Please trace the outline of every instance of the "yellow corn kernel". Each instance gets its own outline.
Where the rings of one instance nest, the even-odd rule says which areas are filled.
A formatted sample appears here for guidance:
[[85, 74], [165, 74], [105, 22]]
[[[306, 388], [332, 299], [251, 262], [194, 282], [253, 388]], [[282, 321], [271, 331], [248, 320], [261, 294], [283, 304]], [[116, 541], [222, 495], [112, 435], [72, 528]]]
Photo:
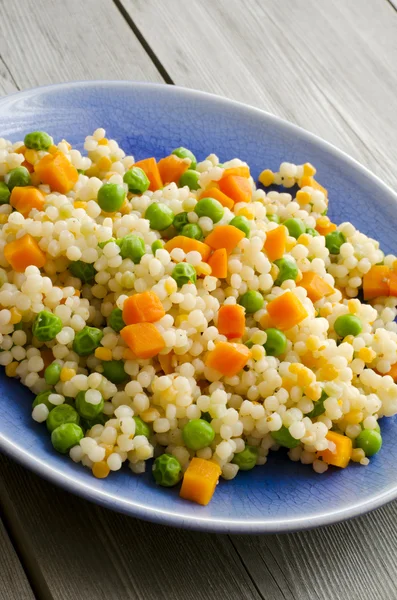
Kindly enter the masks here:
[[36, 150], [31, 149], [27, 149], [25, 153], [25, 160], [28, 162], [33, 165], [38, 161], [38, 154]]
[[123, 352], [123, 359], [126, 360], [136, 360], [136, 357], [132, 351], [128, 348], [126, 348]]
[[55, 154], [58, 150], [57, 146], [53, 144], [49, 147], [48, 152], [51, 154]]
[[366, 363], [371, 363], [376, 357], [376, 352], [372, 349], [370, 348], [364, 347], [360, 349], [358, 353], [358, 357]]
[[22, 316], [18, 309], [17, 309], [14, 307], [13, 306], [10, 310], [11, 316], [10, 323], [14, 325], [18, 323], [22, 320]]
[[303, 368], [304, 368], [302, 364], [298, 363], [291, 363], [289, 367], [289, 372], [296, 375], [301, 372]]
[[98, 175], [99, 174], [99, 170], [97, 166], [98, 165], [93, 164], [90, 168], [85, 171], [85, 175], [89, 177], [93, 177]]
[[363, 419], [363, 412], [360, 410], [351, 410], [350, 412], [344, 415], [344, 419], [348, 424], [353, 425], [361, 423]]
[[304, 390], [305, 395], [310, 399], [310, 400], [315, 401], [319, 400], [321, 396], [321, 386], [317, 384], [312, 384], [307, 386]]
[[303, 172], [304, 176], [313, 176], [316, 174], [316, 170], [314, 166], [310, 163], [305, 163], [303, 166]]
[[8, 216], [10, 215], [4, 214], [0, 214], [0, 224], [2, 224], [2, 225], [7, 223], [8, 221]]
[[166, 280], [164, 286], [167, 293], [170, 294], [174, 293], [177, 289], [175, 280], [174, 280], [171, 278], [170, 278]]
[[112, 352], [109, 348], [101, 347], [97, 347], [95, 351], [95, 357], [103, 361], [111, 361], [112, 359]]
[[294, 381], [291, 380], [291, 379], [284, 377], [282, 379], [282, 386], [287, 392], [291, 392], [290, 391], [295, 385]]
[[266, 187], [271, 185], [274, 181], [274, 174], [271, 170], [267, 169], [265, 169], [265, 170], [261, 172], [258, 179], [261, 184]]
[[176, 327], [180, 327], [181, 324], [188, 319], [188, 314], [180, 314], [182, 315], [178, 315], [175, 319], [175, 325]]
[[100, 443], [99, 446], [100, 446], [105, 449], [105, 459], [113, 452], [114, 448], [115, 447], [111, 444]]
[[211, 275], [212, 270], [210, 266], [207, 263], [201, 262], [196, 266], [196, 271], [197, 275], [202, 275], [206, 276], [207, 275]]
[[304, 368], [297, 376], [297, 382], [298, 386], [305, 387], [311, 385], [315, 380], [315, 376], [313, 372], [306, 368]]
[[38, 186], [40, 183], [40, 178], [36, 172], [34, 172], [30, 174], [31, 181], [31, 185], [34, 186]]
[[92, 468], [92, 472], [95, 477], [98, 478], [105, 478], [109, 475], [110, 471], [109, 467], [105, 461], [101, 461], [93, 464]]
[[17, 368], [19, 366], [19, 362], [15, 361], [13, 361], [5, 367], [5, 372], [8, 377], [15, 377]]
[[98, 160], [97, 165], [98, 169], [101, 171], [108, 171], [110, 168], [112, 164], [112, 161], [107, 156], [103, 156]]
[[329, 316], [332, 312], [332, 307], [330, 306], [325, 306], [320, 309], [320, 316], [325, 318]]
[[309, 192], [305, 192], [301, 190], [299, 190], [296, 195], [296, 201], [302, 206], [309, 204], [311, 200], [311, 195]]
[[82, 201], [75, 201], [74, 204], [74, 208], [81, 208], [85, 210], [86, 210], [87, 204], [86, 202]]
[[352, 451], [351, 456], [351, 460], [354, 462], [360, 462], [364, 457], [365, 459], [365, 453], [363, 449], [359, 448], [354, 448]]
[[330, 218], [325, 215], [319, 217], [316, 222], [316, 225], [322, 228], [326, 228], [330, 223]]
[[71, 379], [76, 375], [76, 371], [74, 369], [70, 368], [63, 367], [60, 374], [60, 380], [63, 382], [69, 381]]
[[312, 351], [316, 351], [320, 345], [318, 336], [311, 335], [307, 338], [306, 342], [306, 346], [308, 350]]
[[360, 302], [355, 299], [350, 299], [348, 302], [348, 308], [350, 313], [352, 314], [356, 314], [360, 308]]
[[154, 408], [149, 408], [141, 413], [140, 416], [144, 422], [152, 422], [156, 420], [156, 419], [160, 417], [160, 414], [158, 410]]
[[252, 209], [248, 207], [242, 207], [237, 211], [237, 215], [239, 216], [243, 216], [250, 220], [254, 219], [254, 213]]
[[296, 245], [297, 243], [296, 239], [292, 237], [288, 237], [286, 243], [286, 252], [288, 252], [292, 250]]
[[313, 187], [313, 181], [314, 183], [313, 177], [304, 175], [298, 182], [299, 187], [304, 188], [302, 187], [310, 186], [308, 187]]
[[338, 370], [332, 365], [325, 365], [325, 366], [321, 368], [321, 376], [319, 376], [319, 380], [323, 379], [327, 381], [331, 381], [337, 378], [338, 376]]
[[306, 247], [308, 247], [312, 238], [310, 235], [305, 233], [306, 234], [301, 234], [297, 240], [297, 243], [302, 245]]
[[23, 145], [19, 147], [12, 152], [20, 154], [25, 154], [26, 148], [26, 147], [27, 146]]
[[299, 357], [304, 365], [311, 369], [319, 367], [318, 366], [318, 359], [316, 359], [313, 355], [311, 351], [309, 351]]
[[105, 137], [103, 138], [102, 139], [98, 141], [98, 145], [107, 145], [108, 143], [108, 139]]

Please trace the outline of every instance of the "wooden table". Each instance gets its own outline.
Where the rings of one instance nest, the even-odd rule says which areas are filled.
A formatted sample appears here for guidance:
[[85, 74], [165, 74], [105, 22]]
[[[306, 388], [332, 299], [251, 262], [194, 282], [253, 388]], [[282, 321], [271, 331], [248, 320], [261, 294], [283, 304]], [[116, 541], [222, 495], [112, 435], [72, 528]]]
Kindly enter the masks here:
[[[125, 79], [164, 82], [210, 91], [252, 104], [285, 118], [329, 140], [362, 162], [392, 186], [397, 187], [397, 67], [397, 0], [106, 0], [0, 0], [0, 94], [8, 94], [17, 90], [60, 81], [91, 79]], [[1, 461], [0, 495], [3, 524], [0, 528], [0, 600], [64, 600], [239, 599], [303, 600], [307, 599], [396, 600], [397, 502], [348, 523], [302, 533], [254, 537], [217, 535], [176, 530], [138, 521], [94, 506], [44, 481], [3, 457]]]

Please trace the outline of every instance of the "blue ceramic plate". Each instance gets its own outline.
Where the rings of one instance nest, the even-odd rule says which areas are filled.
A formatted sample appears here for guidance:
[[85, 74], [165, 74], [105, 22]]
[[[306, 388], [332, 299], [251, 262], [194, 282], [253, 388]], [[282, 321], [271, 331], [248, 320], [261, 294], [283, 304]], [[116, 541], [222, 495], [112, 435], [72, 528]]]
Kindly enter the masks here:
[[[201, 159], [214, 151], [223, 161], [237, 156], [249, 163], [255, 178], [265, 166], [276, 169], [283, 160], [296, 163], [311, 162], [318, 168], [318, 179], [329, 190], [331, 218], [337, 222], [351, 221], [364, 232], [378, 238], [385, 252], [396, 251], [397, 196], [382, 182], [352, 159], [320, 139], [265, 112], [215, 96], [169, 86], [123, 82], [89, 82], [51, 86], [20, 93], [0, 100], [0, 135], [17, 142], [31, 129], [44, 129], [57, 139], [66, 138], [80, 149], [85, 136], [100, 126], [126, 150], [138, 159], [153, 155], [160, 158], [179, 145], [187, 146]], [[310, 467], [291, 462], [281, 453], [271, 455], [266, 465], [240, 475], [231, 482], [221, 481], [209, 506], [202, 507], [180, 499], [177, 490], [166, 490], [156, 487], [150, 473], [136, 477], [128, 469], [112, 474], [106, 481], [92, 478], [90, 471], [53, 451], [46, 428], [33, 422], [30, 417], [32, 394], [15, 380], [9, 380], [2, 371], [0, 377], [0, 444], [4, 451], [29, 469], [75, 493], [110, 508], [141, 518], [175, 526], [225, 532], [255, 533], [264, 532], [283, 532], [328, 524], [358, 515], [375, 508], [397, 497], [397, 423], [395, 419], [384, 419], [382, 425], [384, 446], [368, 467], [352, 466], [344, 470], [331, 469], [323, 475], [315, 474]]]

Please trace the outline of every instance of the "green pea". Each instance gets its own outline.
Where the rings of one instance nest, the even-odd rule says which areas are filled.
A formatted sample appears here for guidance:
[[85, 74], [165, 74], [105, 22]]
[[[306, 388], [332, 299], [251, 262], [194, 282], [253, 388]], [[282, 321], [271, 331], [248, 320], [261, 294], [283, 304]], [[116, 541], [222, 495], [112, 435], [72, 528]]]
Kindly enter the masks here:
[[355, 336], [359, 335], [362, 331], [362, 322], [357, 316], [349, 314], [345, 314], [347, 315], [342, 315], [335, 320], [334, 327], [335, 331], [339, 337], [343, 338], [349, 335]]
[[328, 397], [328, 396], [323, 390], [320, 399], [315, 402], [314, 407], [311, 412], [306, 415], [310, 418], [314, 418], [319, 416], [325, 412], [324, 402]]
[[300, 444], [300, 440], [295, 439], [289, 432], [288, 427], [282, 426], [280, 430], [276, 431], [272, 431], [271, 434], [274, 440], [281, 446], [286, 447], [291, 449], [296, 447]]
[[79, 426], [80, 422], [80, 416], [73, 407], [67, 404], [61, 404], [53, 408], [49, 414], [46, 421], [47, 429], [51, 432], [59, 426], [65, 423], [74, 423]]
[[264, 303], [263, 295], [258, 291], [250, 290], [245, 293], [239, 298], [238, 303], [245, 308], [246, 312], [250, 314], [254, 313], [261, 309]]
[[128, 258], [132, 260], [135, 264], [139, 264], [142, 258], [145, 253], [145, 245], [143, 239], [137, 235], [131, 233], [120, 239], [116, 241], [120, 248], [120, 254], [123, 259]]
[[161, 231], [166, 229], [172, 225], [174, 217], [174, 213], [166, 204], [157, 202], [153, 202], [146, 210], [145, 215], [145, 219], [149, 220], [151, 229]]
[[87, 263], [80, 260], [70, 262], [69, 266], [69, 270], [72, 275], [73, 276], [80, 279], [83, 284], [88, 283], [93, 283], [94, 279], [97, 272], [93, 265], [94, 264]]
[[53, 362], [46, 368], [44, 372], [44, 376], [45, 380], [48, 385], [56, 385], [59, 381], [62, 368], [60, 364], [56, 362]]
[[306, 232], [306, 227], [304, 223], [301, 219], [295, 218], [289, 218], [283, 223], [287, 228], [290, 236], [295, 237], [293, 238], [298, 239], [300, 235], [301, 235]]
[[320, 235], [319, 232], [312, 228], [308, 227], [306, 229], [306, 233], [314, 237], [316, 237]]
[[337, 231], [333, 231], [325, 236], [325, 244], [331, 254], [336, 255], [340, 254], [340, 249], [342, 245], [346, 242], [346, 238], [342, 232]]
[[41, 342], [45, 342], [53, 340], [60, 331], [62, 330], [63, 326], [61, 319], [57, 316], [50, 312], [45, 310], [38, 313], [33, 323], [32, 330], [33, 335]]
[[240, 470], [243, 471], [250, 470], [255, 467], [258, 455], [258, 448], [254, 446], [246, 445], [244, 450], [234, 455], [232, 462], [238, 465]]
[[203, 198], [198, 201], [193, 211], [200, 217], [208, 217], [215, 223], [219, 222], [222, 218], [224, 214], [224, 208], [220, 202], [212, 198]]
[[124, 187], [122, 185], [113, 183], [105, 183], [99, 190], [97, 196], [97, 201], [101, 209], [105, 212], [110, 213], [118, 211], [120, 209], [124, 202], [126, 194]]
[[165, 453], [155, 459], [152, 469], [153, 476], [157, 484], [166, 487], [171, 487], [177, 484], [182, 477], [182, 472], [180, 463], [173, 455]]
[[280, 223], [280, 219], [278, 215], [276, 214], [270, 214], [266, 216], [269, 222], [274, 222], [278, 224]]
[[276, 328], [270, 328], [265, 331], [267, 336], [266, 344], [265, 342], [264, 347], [267, 355], [277, 357], [285, 353], [287, 346], [287, 339], [284, 333]]
[[54, 448], [59, 452], [65, 454], [74, 446], [77, 445], [84, 436], [82, 428], [78, 425], [74, 423], [64, 423], [52, 431], [51, 436], [51, 441]]
[[173, 220], [173, 225], [177, 232], [180, 232], [183, 228], [184, 226], [189, 224], [188, 215], [187, 211], [176, 214]]
[[276, 286], [280, 286], [283, 282], [287, 280], [291, 280], [295, 281], [298, 275], [298, 268], [295, 259], [292, 257], [287, 255], [280, 259], [274, 261], [274, 264], [278, 267], [279, 271], [277, 278], [274, 283]]
[[377, 453], [381, 449], [382, 443], [382, 438], [381, 433], [375, 430], [365, 429], [355, 438], [356, 447], [360, 448], [364, 451], [366, 456], [370, 457]]
[[41, 131], [37, 131], [29, 133], [25, 136], [24, 140], [24, 144], [27, 148], [39, 151], [47, 151], [53, 143], [53, 140], [51, 136], [45, 132]]
[[156, 240], [156, 241], [152, 243], [151, 248], [154, 255], [155, 255], [157, 250], [165, 248], [164, 247], [163, 242], [160, 240]]
[[124, 362], [121, 360], [112, 360], [110, 361], [105, 361], [102, 363], [103, 367], [103, 376], [114, 384], [118, 384], [122, 383], [128, 379], [128, 376], [124, 369]]
[[54, 404], [50, 403], [48, 399], [50, 394], [52, 394], [55, 392], [52, 390], [49, 390], [42, 392], [37, 395], [36, 396], [32, 404], [32, 409], [33, 409], [40, 404], [45, 404], [45, 405], [48, 409], [50, 411], [54, 408]]
[[149, 188], [150, 182], [145, 172], [141, 168], [137, 167], [133, 167], [124, 174], [123, 180], [128, 186], [129, 191], [134, 194], [143, 194]]
[[191, 161], [189, 169], [196, 169], [197, 163], [196, 157], [195, 156], [191, 151], [186, 148], [182, 147], [179, 147], [172, 151], [172, 153], [180, 158], [184, 159], [187, 158]]
[[214, 441], [215, 433], [211, 425], [205, 419], [192, 419], [182, 428], [182, 437], [185, 444], [189, 449], [196, 451], [208, 446]]
[[194, 268], [191, 264], [187, 263], [178, 263], [174, 268], [172, 272], [172, 277], [177, 283], [178, 287], [182, 287], [184, 284], [191, 283], [196, 283], [197, 275], [196, 277], [196, 272]]
[[108, 322], [110, 327], [117, 333], [119, 333], [126, 325], [122, 317], [122, 310], [118, 308], [114, 308], [116, 309], [113, 309], [109, 316]]
[[143, 435], [147, 438], [149, 438], [150, 437], [152, 432], [150, 426], [146, 423], [138, 416], [134, 416], [133, 418], [135, 422], [135, 436]]
[[188, 186], [190, 190], [198, 190], [200, 187], [199, 183], [199, 179], [200, 173], [192, 169], [188, 169], [180, 178], [178, 183], [179, 187]]
[[103, 397], [98, 404], [94, 404], [87, 402], [86, 397], [86, 391], [79, 391], [76, 397], [76, 409], [79, 415], [83, 418], [89, 420], [93, 419], [103, 412], [104, 403]]
[[229, 225], [231, 225], [242, 231], [245, 234], [246, 238], [250, 238], [250, 223], [248, 219], [246, 217], [242, 216], [236, 216], [230, 221]]
[[10, 191], [8, 187], [4, 182], [0, 182], [0, 205], [7, 204], [9, 203], [10, 195], [11, 195]]
[[98, 247], [102, 249], [109, 243], [112, 242], [116, 242], [116, 240], [115, 238], [111, 238], [103, 242], [98, 243]]
[[73, 351], [77, 353], [80, 356], [87, 356], [95, 351], [96, 348], [99, 347], [101, 340], [103, 336], [103, 332], [99, 329], [94, 327], [85, 326], [83, 329], [76, 334], [73, 343]]
[[20, 166], [11, 170], [9, 173], [9, 176], [7, 184], [10, 191], [15, 187], [22, 187], [26, 186], [31, 185], [31, 177], [29, 171], [24, 167]]
[[95, 425], [99, 424], [104, 426], [109, 419], [109, 416], [108, 416], [103, 413], [99, 413], [95, 418], [87, 420], [88, 419], [81, 419], [80, 424], [80, 425], [83, 429], [88, 430], [90, 429]]
[[203, 233], [201, 228], [199, 225], [192, 223], [193, 224], [188, 224], [184, 226], [180, 233], [183, 236], [194, 239], [198, 240], [202, 240], [203, 238]]

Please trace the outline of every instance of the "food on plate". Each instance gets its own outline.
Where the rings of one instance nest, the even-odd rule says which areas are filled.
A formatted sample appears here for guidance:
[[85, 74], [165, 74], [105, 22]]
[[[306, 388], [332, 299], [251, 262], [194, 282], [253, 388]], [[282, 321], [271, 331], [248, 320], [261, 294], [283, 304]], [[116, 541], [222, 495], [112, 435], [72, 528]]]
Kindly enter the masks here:
[[270, 451], [284, 448], [291, 460], [311, 465], [318, 474], [330, 467], [346, 468], [351, 461], [365, 465], [383, 446], [378, 419], [397, 414], [397, 257], [383, 254], [378, 242], [357, 231], [352, 223], [334, 224], [327, 215], [328, 195], [311, 164], [282, 163], [277, 171], [263, 169], [256, 185], [248, 165], [236, 157], [221, 163], [215, 153], [198, 162], [191, 150], [180, 146], [161, 158], [147, 157], [136, 162], [99, 128], [84, 141], [85, 155], [63, 140], [56, 144], [47, 132], [34, 131], [15, 144], [0, 138], [0, 362], [8, 376], [17, 378], [35, 394], [31, 415], [36, 422], [45, 423], [54, 449], [90, 469], [96, 478], [105, 478], [125, 464], [136, 475], [151, 467], [156, 484], [166, 487], [180, 486], [180, 497], [204, 505], [211, 500], [220, 477], [227, 479], [266, 463]]

